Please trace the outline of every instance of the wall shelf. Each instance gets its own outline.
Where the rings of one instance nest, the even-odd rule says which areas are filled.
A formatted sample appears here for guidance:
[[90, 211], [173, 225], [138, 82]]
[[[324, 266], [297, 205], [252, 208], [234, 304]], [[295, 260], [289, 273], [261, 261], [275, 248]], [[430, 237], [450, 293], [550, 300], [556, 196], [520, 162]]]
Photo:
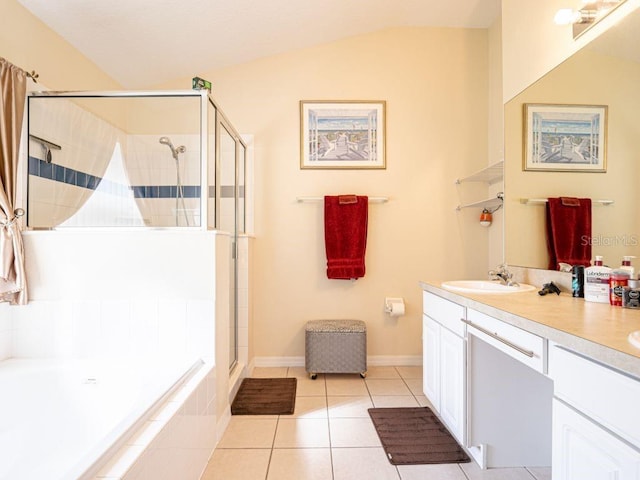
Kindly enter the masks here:
[[499, 161], [471, 175], [456, 179], [455, 183], [458, 184], [469, 182], [482, 182], [490, 185], [503, 179], [504, 169], [504, 161]]
[[503, 202], [503, 192], [500, 192], [496, 197], [485, 199], [474, 203], [458, 205], [456, 208], [457, 211], [468, 208], [483, 208], [492, 209], [495, 207], [500, 207]]

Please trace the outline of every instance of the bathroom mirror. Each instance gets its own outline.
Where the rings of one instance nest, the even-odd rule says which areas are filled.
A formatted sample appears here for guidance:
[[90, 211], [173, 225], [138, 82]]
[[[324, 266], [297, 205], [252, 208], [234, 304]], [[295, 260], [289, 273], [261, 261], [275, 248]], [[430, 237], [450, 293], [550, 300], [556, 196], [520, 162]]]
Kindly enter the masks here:
[[[505, 259], [508, 264], [543, 269], [548, 267], [544, 202], [523, 203], [524, 199], [543, 199], [562, 196], [590, 198], [595, 202], [592, 208], [592, 255], [603, 255], [606, 265], [619, 266], [623, 255], [636, 255], [634, 266], [640, 266], [640, 87], [640, 10], [636, 10], [510, 101], [505, 106]], [[523, 125], [524, 104], [603, 105], [608, 106], [606, 168], [605, 173], [566, 171], [523, 171], [524, 130]], [[613, 200], [612, 204], [605, 207], [595, 200]]]

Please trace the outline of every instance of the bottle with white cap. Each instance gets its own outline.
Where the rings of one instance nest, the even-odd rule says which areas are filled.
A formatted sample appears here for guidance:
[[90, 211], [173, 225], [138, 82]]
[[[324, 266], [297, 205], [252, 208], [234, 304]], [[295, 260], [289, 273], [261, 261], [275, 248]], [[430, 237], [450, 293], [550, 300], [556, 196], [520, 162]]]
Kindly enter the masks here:
[[631, 259], [636, 258], [635, 256], [623, 256], [622, 264], [619, 268], [619, 269], [627, 271], [629, 274], [629, 278], [632, 279], [636, 279], [634, 267], [631, 264]]
[[585, 268], [584, 273], [585, 278], [584, 285], [584, 297], [585, 301], [601, 303], [610, 303], [610, 293], [609, 282], [611, 274], [611, 268], [603, 266], [602, 256], [595, 256], [594, 265], [589, 267]]

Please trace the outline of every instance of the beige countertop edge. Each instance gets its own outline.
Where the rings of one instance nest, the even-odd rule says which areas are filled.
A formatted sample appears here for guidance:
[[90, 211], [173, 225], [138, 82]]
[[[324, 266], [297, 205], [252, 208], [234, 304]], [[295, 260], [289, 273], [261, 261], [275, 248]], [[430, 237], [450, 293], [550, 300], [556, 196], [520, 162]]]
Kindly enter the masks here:
[[[420, 281], [419, 283], [422, 289], [446, 299], [488, 315], [512, 325], [564, 346], [576, 352], [640, 378], [640, 348], [636, 356], [617, 349], [545, 324], [542, 319], [532, 319], [510, 312], [508, 301], [510, 295], [534, 295], [538, 296], [536, 292], [530, 292], [505, 295], [467, 294], [449, 291], [440, 287], [441, 282], [429, 281]], [[492, 303], [505, 303], [499, 307], [489, 304]], [[635, 349], [630, 344], [630, 349]]]

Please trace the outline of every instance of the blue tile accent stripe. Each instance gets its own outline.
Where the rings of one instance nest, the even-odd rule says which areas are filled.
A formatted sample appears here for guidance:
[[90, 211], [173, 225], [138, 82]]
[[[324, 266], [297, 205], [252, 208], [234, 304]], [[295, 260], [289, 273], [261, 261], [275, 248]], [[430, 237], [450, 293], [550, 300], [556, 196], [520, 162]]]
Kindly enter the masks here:
[[[28, 172], [31, 175], [87, 189], [94, 190], [101, 184], [107, 187], [105, 190], [111, 193], [124, 196], [131, 190], [136, 198], [176, 198], [177, 194], [177, 187], [174, 185], [152, 185], [130, 186], [116, 183], [109, 180], [70, 168], [55, 164], [46, 162], [35, 157], [29, 157]], [[184, 198], [200, 198], [201, 187], [198, 185], [184, 185], [183, 190]]]

